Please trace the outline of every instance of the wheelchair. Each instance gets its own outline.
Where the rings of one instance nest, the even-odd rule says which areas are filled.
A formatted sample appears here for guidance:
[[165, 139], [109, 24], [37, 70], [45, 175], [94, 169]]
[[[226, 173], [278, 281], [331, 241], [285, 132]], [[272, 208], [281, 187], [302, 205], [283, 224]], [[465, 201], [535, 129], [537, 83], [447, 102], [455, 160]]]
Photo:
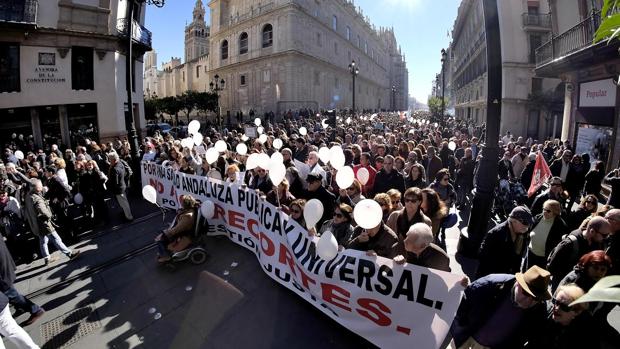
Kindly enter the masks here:
[[208, 258], [208, 254], [205, 247], [206, 245], [206, 241], [208, 222], [206, 218], [202, 216], [199, 207], [195, 211], [195, 218], [194, 229], [191, 236], [191, 242], [189, 246], [183, 250], [172, 253], [170, 260], [164, 263], [164, 265], [171, 266], [179, 262], [189, 260], [192, 264], [197, 265], [203, 264]]

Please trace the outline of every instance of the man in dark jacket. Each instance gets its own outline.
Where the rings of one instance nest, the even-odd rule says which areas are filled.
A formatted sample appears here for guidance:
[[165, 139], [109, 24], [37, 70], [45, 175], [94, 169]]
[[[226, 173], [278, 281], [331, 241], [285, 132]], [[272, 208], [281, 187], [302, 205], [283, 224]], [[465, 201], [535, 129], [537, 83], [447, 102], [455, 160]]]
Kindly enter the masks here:
[[544, 203], [548, 200], [555, 200], [560, 202], [562, 208], [564, 211], [564, 204], [565, 200], [563, 196], [563, 183], [559, 177], [555, 177], [555, 176], [549, 179], [549, 189], [544, 191], [535, 198], [531, 206], [531, 211], [534, 216], [536, 216], [542, 213]]
[[376, 255], [387, 258], [391, 258], [394, 256], [398, 241], [397, 235], [386, 225], [382, 221], [377, 226], [371, 229], [365, 229], [360, 226], [355, 228], [351, 239], [345, 247], [351, 249], [366, 251], [366, 254], [370, 256], [376, 256]]
[[405, 191], [405, 187], [404, 180], [404, 176], [397, 171], [393, 169], [394, 161], [394, 157], [391, 155], [387, 155], [384, 159], [383, 168], [378, 172], [375, 177], [374, 187], [373, 194], [383, 193], [387, 193], [388, 190], [393, 189], [397, 189], [402, 195]]
[[572, 157], [572, 152], [569, 150], [564, 150], [560, 159], [555, 159], [549, 167], [552, 174], [554, 176], [560, 177], [563, 182], [565, 182], [570, 168], [570, 164]]
[[108, 190], [113, 194], [123, 211], [125, 219], [129, 221], [133, 221], [133, 216], [131, 210], [131, 208], [126, 196], [126, 192], [127, 184], [125, 180], [125, 169], [123, 164], [120, 160], [118, 155], [115, 151], [108, 154], [108, 159], [110, 163], [107, 185]]
[[304, 199], [309, 200], [314, 199], [318, 199], [322, 203], [324, 208], [322, 217], [317, 224], [316, 227], [320, 228], [325, 221], [333, 217], [336, 200], [336, 196], [327, 190], [322, 185], [322, 175], [315, 173], [308, 174], [306, 179], [308, 187], [307, 191], [304, 194]]
[[0, 238], [0, 291], [7, 297], [9, 301], [17, 310], [16, 314], [25, 313], [31, 313], [30, 318], [26, 321], [26, 325], [30, 325], [40, 318], [45, 312], [41, 307], [34, 303], [24, 296], [19, 293], [14, 287], [14, 282], [16, 277], [15, 272], [16, 267], [13, 259], [3, 239]]
[[479, 264], [476, 276], [478, 278], [494, 273], [512, 274], [520, 270], [521, 262], [529, 242], [528, 232], [533, 222], [533, 218], [529, 210], [523, 206], [517, 206], [511, 212], [508, 219], [505, 222], [501, 223], [489, 231], [482, 242], [479, 252]]
[[393, 258], [396, 263], [401, 264], [405, 262], [423, 267], [436, 269], [450, 272], [450, 259], [447, 253], [440, 247], [433, 243], [434, 239], [431, 228], [428, 224], [422, 223], [416, 223], [410, 227], [405, 239], [396, 246], [394, 254], [398, 254]]
[[53, 165], [48, 165], [45, 170], [45, 175], [47, 179], [46, 185], [48, 189], [44, 197], [49, 200], [52, 211], [55, 217], [55, 221], [62, 232], [67, 233], [70, 228], [70, 222], [66, 210], [71, 199], [71, 188], [65, 185], [62, 180], [57, 174], [57, 168]]
[[549, 272], [537, 266], [533, 266], [524, 273], [508, 274], [491, 274], [475, 281], [466, 288], [455, 318], [452, 324], [450, 331], [457, 347], [465, 346], [478, 348], [482, 347], [495, 348], [522, 348], [535, 328], [541, 324], [545, 317], [545, 310], [544, 301], [551, 298], [548, 288], [550, 277]]
[[572, 270], [579, 260], [579, 258], [585, 254], [595, 250], [604, 249], [603, 242], [612, 232], [610, 223], [604, 217], [594, 217], [588, 223], [586, 230], [582, 231], [578, 229], [572, 232], [561, 241], [554, 249], [548, 259], [547, 268], [552, 276], [552, 289], [554, 292], [561, 280]]

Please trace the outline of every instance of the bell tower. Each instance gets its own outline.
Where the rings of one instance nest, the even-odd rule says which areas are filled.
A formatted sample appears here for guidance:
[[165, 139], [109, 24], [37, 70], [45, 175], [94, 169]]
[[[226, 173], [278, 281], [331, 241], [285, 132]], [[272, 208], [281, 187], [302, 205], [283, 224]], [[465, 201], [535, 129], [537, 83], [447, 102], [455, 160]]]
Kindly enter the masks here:
[[206, 25], [205, 18], [205, 8], [203, 5], [202, 0], [196, 0], [195, 6], [193, 12], [193, 17], [192, 21], [185, 29], [185, 62], [191, 61], [209, 53], [209, 45], [210, 27]]

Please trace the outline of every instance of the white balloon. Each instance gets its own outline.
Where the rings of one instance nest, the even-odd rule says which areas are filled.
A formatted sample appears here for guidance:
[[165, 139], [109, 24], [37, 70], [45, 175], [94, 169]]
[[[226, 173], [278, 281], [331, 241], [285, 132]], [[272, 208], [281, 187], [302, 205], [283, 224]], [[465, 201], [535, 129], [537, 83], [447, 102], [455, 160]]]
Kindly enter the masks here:
[[261, 119], [259, 118], [255, 118], [254, 123], [256, 126], [260, 126], [261, 124]]
[[346, 119], [346, 123], [349, 124], [350, 124], [352, 120], [351, 121], [351, 117], [349, 117]]
[[154, 187], [150, 185], [145, 185], [142, 190], [142, 194], [144, 199], [154, 204], [156, 203], [156, 198], [157, 196], [156, 191]]
[[14, 155], [18, 160], [22, 160], [24, 159], [24, 155], [22, 151], [18, 150], [16, 151], [15, 151]]
[[319, 159], [325, 164], [326, 164], [329, 162], [330, 158], [330, 152], [329, 148], [325, 147], [321, 147], [318, 152]]
[[217, 151], [221, 153], [225, 152], [227, 149], [227, 144], [226, 142], [222, 140], [218, 140], [215, 144], [214, 146]]
[[306, 128], [302, 126], [302, 127], [299, 128], [299, 133], [303, 136], [307, 135], [307, 130]]
[[183, 138], [185, 139], [181, 140], [181, 146], [184, 148], [192, 148], [194, 144], [194, 140], [193, 139], [188, 137], [189, 138]]
[[453, 151], [457, 148], [457, 146], [455, 142], [454, 141], [450, 141], [448, 145], [448, 148]]
[[83, 197], [81, 193], [77, 193], [74, 197], [73, 201], [75, 202], [73, 203], [80, 205], [78, 204], [82, 204], [83, 200]]
[[354, 180], [354, 173], [351, 167], [347, 166], [343, 166], [345, 167], [340, 168], [337, 173], [336, 176], [336, 182], [339, 188], [341, 189], [345, 189], [349, 187], [350, 187]]
[[360, 168], [359, 168], [356, 174], [358, 179], [362, 185], [366, 185], [369, 179], [369, 172], [366, 168], [362, 167]]
[[201, 125], [200, 125], [199, 121], [196, 120], [192, 120], [188, 125], [188, 132], [189, 134], [193, 134], [197, 133], [200, 128]]
[[279, 162], [281, 163], [272, 164], [269, 169], [269, 176], [273, 184], [273, 185], [277, 186], [282, 182], [286, 175], [286, 168], [283, 163]]
[[258, 165], [259, 158], [259, 154], [257, 153], [254, 153], [250, 154], [246, 162], [246, 169], [249, 170], [255, 169]]
[[338, 251], [338, 244], [336, 239], [330, 230], [322, 234], [320, 238], [316, 245], [316, 252], [322, 259], [327, 260], [332, 260], [337, 255]]
[[246, 135], [244, 133], [241, 137], [241, 139], [244, 143], [245, 142], [250, 138]]
[[258, 126], [260, 127], [257, 127], [257, 132], [259, 135], [264, 133], [264, 128], [262, 126]]
[[193, 141], [194, 145], [199, 146], [203, 141], [203, 135], [201, 133], [197, 132], [193, 135]]
[[236, 147], [236, 152], [241, 155], [246, 155], [248, 149], [246, 144], [244, 143], [238, 143]]
[[283, 143], [281, 139], [277, 138], [273, 141], [273, 147], [279, 150], [283, 145]]
[[616, 331], [620, 333], [620, 306], [616, 305], [608, 314], [607, 316], [607, 320], [608, 324], [616, 330]]
[[284, 162], [283, 155], [279, 152], [274, 152], [271, 156], [271, 161], [275, 163], [282, 163]]
[[209, 200], [205, 200], [207, 201], [203, 201], [200, 207], [200, 209], [201, 213], [204, 218], [209, 219], [213, 218], [215, 213], [215, 206], [213, 202]]
[[330, 163], [334, 168], [338, 170], [344, 166], [345, 162], [345, 157], [341, 147], [339, 146], [333, 146], [330, 150]]
[[304, 208], [304, 219], [306, 223], [307, 228], [309, 229], [313, 227], [318, 223], [321, 218], [323, 214], [324, 210], [323, 204], [317, 199], [310, 199], [306, 204]]
[[383, 214], [381, 207], [377, 202], [371, 199], [364, 199], [356, 204], [353, 212], [355, 221], [358, 225], [365, 229], [371, 229], [377, 227], [381, 223]]
[[267, 170], [269, 169], [269, 165], [271, 161], [271, 158], [265, 153], [259, 153], [258, 156], [257, 167], [259, 167]]
[[329, 126], [326, 122], [327, 119], [322, 119], [321, 122], [323, 128], [325, 129]]
[[264, 144], [267, 140], [267, 135], [265, 134], [261, 134], [258, 139], [261, 144]]
[[216, 149], [212, 147], [207, 150], [205, 155], [206, 159], [209, 164], [212, 164], [217, 161], [219, 157], [219, 153]]

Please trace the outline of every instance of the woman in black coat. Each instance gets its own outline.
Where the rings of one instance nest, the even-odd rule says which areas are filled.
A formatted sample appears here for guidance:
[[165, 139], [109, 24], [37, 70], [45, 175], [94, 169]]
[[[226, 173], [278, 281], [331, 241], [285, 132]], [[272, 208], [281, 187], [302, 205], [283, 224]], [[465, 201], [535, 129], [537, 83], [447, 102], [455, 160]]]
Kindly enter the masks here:
[[532, 265], [537, 265], [542, 268], [546, 268], [547, 259], [553, 249], [561, 240], [563, 235], [569, 233], [566, 223], [561, 217], [561, 204], [555, 200], [546, 200], [543, 205], [543, 213], [536, 216], [534, 222], [530, 235], [530, 243], [528, 247], [525, 266], [525, 270], [529, 269]]

